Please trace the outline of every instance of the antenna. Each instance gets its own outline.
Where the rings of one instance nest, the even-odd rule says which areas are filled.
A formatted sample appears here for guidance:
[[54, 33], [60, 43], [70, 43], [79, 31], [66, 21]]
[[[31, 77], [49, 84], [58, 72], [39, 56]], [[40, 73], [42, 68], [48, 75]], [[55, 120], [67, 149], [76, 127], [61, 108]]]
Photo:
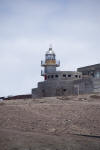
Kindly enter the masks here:
[[51, 43], [49, 46], [49, 50], [51, 50], [53, 47]]

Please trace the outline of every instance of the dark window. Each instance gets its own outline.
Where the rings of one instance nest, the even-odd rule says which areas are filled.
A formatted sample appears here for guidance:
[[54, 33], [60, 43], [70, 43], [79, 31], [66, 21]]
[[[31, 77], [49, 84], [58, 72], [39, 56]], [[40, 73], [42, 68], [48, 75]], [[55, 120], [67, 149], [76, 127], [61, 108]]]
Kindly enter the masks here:
[[71, 75], [68, 75], [68, 77], [71, 77]]
[[63, 89], [64, 92], [66, 92], [66, 89]]
[[66, 74], [63, 74], [63, 77], [66, 77]]
[[78, 75], [75, 75], [76, 78], [78, 78]]
[[81, 78], [80, 74], [79, 77], [80, 78]]
[[55, 75], [51, 75], [51, 78], [55, 77], [53, 76]]
[[56, 78], [58, 78], [58, 75], [55, 75]]
[[94, 72], [91, 72], [91, 76], [94, 77]]

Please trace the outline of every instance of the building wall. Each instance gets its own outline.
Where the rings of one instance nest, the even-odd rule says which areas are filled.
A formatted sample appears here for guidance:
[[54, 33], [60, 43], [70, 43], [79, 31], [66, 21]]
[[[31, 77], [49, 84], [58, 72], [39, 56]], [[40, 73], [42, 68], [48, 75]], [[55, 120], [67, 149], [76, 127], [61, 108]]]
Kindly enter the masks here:
[[47, 80], [51, 80], [49, 81], [54, 80], [76, 80], [82, 78], [82, 73], [73, 71], [57, 71], [53, 73], [52, 71], [52, 73], [48, 73], [47, 76]]
[[[73, 81], [75, 82], [73, 83], [75, 88], [78, 90], [79, 87], [79, 94], [88, 94], [93, 92], [93, 82], [91, 78], [87, 77], [86, 77], [84, 78], [83, 78], [77, 81]], [[74, 93], [76, 91], [74, 88]]]
[[40, 96], [38, 91], [40, 90], [38, 88], [34, 88], [33, 90], [32, 88], [32, 98], [37, 98], [42, 96], [43, 95]]
[[38, 83], [38, 88], [32, 90], [32, 97], [43, 97], [58, 96], [62, 96], [82, 94], [87, 94], [95, 92], [100, 92], [100, 74], [99, 76], [100, 70], [100, 64], [97, 65], [89, 66], [77, 69], [81, 72], [67, 71], [57, 71], [52, 73], [48, 73], [47, 76], [47, 80]]
[[64, 81], [66, 80], [55, 80], [49, 81], [39, 82], [38, 85], [38, 93], [37, 93], [39, 97], [44, 97], [59, 96], [64, 96], [73, 95], [84, 94], [93, 92], [93, 87], [92, 80], [88, 78], [87, 79], [71, 80], [67, 81], [69, 80]]
[[56, 66], [50, 65], [51, 66], [46, 66], [45, 69], [45, 73], [52, 73], [56, 72]]
[[57, 80], [54, 80], [50, 81], [40, 82], [38, 85], [38, 87], [43, 93], [42, 97], [43, 96], [47, 96], [45, 97], [54, 96], [60, 96], [65, 94], [66, 93], [68, 94], [66, 95], [71, 94], [72, 94], [73, 89], [72, 82], [73, 81], [69, 81]]
[[86, 76], [91, 79], [92, 83], [93, 92], [100, 92], [100, 64], [97, 64], [93, 65], [80, 68], [77, 69], [77, 71], [81, 72], [84, 79], [85, 75]]
[[92, 80], [93, 84], [93, 92], [100, 92], [100, 77], [98, 80], [97, 78], [93, 78]]

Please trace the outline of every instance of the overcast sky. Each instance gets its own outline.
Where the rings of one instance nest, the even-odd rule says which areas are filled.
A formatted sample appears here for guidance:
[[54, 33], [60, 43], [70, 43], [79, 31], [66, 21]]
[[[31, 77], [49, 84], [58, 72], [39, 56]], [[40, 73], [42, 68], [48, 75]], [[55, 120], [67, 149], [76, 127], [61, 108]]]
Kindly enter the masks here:
[[76, 70], [78, 67], [100, 63], [100, 0], [0, 0], [0, 96], [4, 96], [20, 94], [24, 94], [31, 93], [32, 88], [37, 86], [37, 82], [43, 80], [43, 77], [40, 76], [41, 69], [40, 62], [44, 57], [45, 51], [47, 51], [49, 47], [49, 44], [52, 44], [58, 60], [60, 59], [61, 65], [59, 70]]

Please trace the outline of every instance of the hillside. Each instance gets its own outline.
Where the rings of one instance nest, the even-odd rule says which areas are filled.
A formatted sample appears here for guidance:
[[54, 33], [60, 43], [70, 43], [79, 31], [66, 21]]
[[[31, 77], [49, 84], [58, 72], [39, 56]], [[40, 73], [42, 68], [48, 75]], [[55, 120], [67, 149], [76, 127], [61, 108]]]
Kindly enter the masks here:
[[0, 102], [0, 150], [100, 150], [100, 96], [99, 94], [97, 95], [86, 95], [82, 96], [57, 97], [38, 99], [16, 100], [12, 100]]

